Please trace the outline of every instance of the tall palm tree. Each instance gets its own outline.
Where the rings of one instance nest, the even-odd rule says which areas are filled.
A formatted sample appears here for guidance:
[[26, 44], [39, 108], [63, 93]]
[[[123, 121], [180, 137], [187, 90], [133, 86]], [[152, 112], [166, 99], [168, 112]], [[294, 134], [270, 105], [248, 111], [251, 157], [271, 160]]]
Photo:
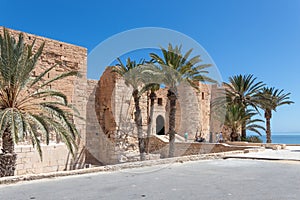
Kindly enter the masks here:
[[256, 123], [264, 122], [263, 120], [257, 119], [250, 119], [253, 117], [258, 113], [254, 111], [256, 110], [248, 110], [247, 108], [246, 112], [243, 107], [237, 104], [232, 104], [227, 106], [227, 112], [226, 110], [225, 120], [224, 124], [231, 129], [231, 140], [233, 141], [237, 141], [239, 137], [239, 135], [238, 130], [243, 126], [241, 125], [245, 124], [245, 129], [248, 130], [255, 132], [261, 135], [259, 129], [264, 130], [265, 130], [264, 127]]
[[30, 44], [24, 44], [23, 34], [20, 33], [17, 41], [5, 28], [3, 35], [0, 35], [0, 136], [2, 139], [2, 153], [0, 156], [0, 177], [14, 175], [16, 159], [16, 155], [14, 151], [14, 145], [25, 136], [31, 138], [32, 145], [37, 149], [42, 160], [41, 140], [45, 139], [46, 143], [49, 143], [50, 134], [55, 133], [59, 135], [66, 144], [73, 156], [76, 145], [75, 140], [78, 133], [72, 121], [74, 116], [72, 112], [72, 106], [68, 104], [67, 97], [61, 92], [49, 88], [49, 84], [69, 76], [77, 75], [76, 71], [67, 72], [49, 80], [43, 80], [46, 74], [55, 68], [55, 66], [50, 67], [36, 77], [32, 76], [33, 72], [37, 66], [37, 62], [42, 53], [44, 47], [44, 43], [38, 47], [36, 52], [33, 51], [35, 41]]
[[125, 80], [125, 84], [132, 87], [133, 88], [132, 95], [135, 105], [135, 118], [134, 118], [137, 129], [138, 135], [138, 142], [139, 146], [140, 158], [141, 160], [145, 160], [145, 139], [143, 133], [142, 121], [142, 117], [140, 105], [140, 100], [141, 94], [140, 90], [143, 85], [143, 81], [140, 75], [141, 66], [146, 62], [142, 60], [138, 63], [135, 61], [130, 60], [130, 58], [128, 58], [125, 65], [122, 62], [119, 58], [117, 59], [119, 63], [114, 67], [112, 71], [117, 73], [122, 76]]
[[183, 55], [181, 51], [181, 46], [177, 46], [173, 47], [170, 43], [167, 49], [161, 48], [161, 50], [163, 57], [153, 53], [150, 54], [151, 59], [158, 64], [163, 74], [161, 78], [162, 78], [163, 82], [168, 88], [168, 92], [167, 96], [169, 101], [170, 108], [169, 115], [169, 128], [168, 132], [169, 136], [169, 157], [174, 157], [175, 147], [175, 133], [176, 135], [175, 126], [176, 107], [177, 93], [177, 87], [181, 81], [185, 81], [193, 87], [199, 91], [199, 87], [198, 85], [199, 81], [205, 81], [216, 82], [205, 75], [209, 72], [205, 70], [212, 65], [208, 64], [198, 64], [202, 61], [199, 55], [189, 58], [192, 51], [192, 48]]
[[[237, 75], [229, 78], [229, 83], [224, 83], [225, 88], [226, 98], [227, 104], [236, 104], [240, 106], [244, 111], [245, 112], [249, 106], [251, 107], [258, 112], [259, 99], [257, 95], [262, 87], [265, 85], [262, 81], [257, 82], [253, 75]], [[242, 138], [246, 138], [246, 126], [245, 122], [241, 125], [242, 127]]]
[[289, 95], [291, 94], [289, 93], [284, 94], [284, 90], [279, 90], [274, 88], [274, 87], [269, 88], [267, 87], [263, 87], [259, 94], [260, 100], [260, 107], [264, 110], [265, 114], [264, 116], [266, 120], [266, 140], [267, 144], [272, 142], [271, 137], [271, 128], [270, 121], [272, 117], [272, 111], [276, 111], [277, 107], [288, 104], [288, 105], [294, 103], [293, 101], [289, 100], [290, 99]]

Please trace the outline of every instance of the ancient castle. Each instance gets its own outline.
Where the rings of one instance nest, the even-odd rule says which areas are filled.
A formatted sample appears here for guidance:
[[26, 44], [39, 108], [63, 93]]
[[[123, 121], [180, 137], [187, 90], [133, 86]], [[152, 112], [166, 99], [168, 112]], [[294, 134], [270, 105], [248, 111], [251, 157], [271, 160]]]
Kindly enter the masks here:
[[[81, 135], [76, 159], [71, 159], [65, 146], [63, 143], [57, 143], [53, 136], [53, 141], [49, 146], [45, 145], [43, 147], [44, 160], [41, 162], [37, 153], [31, 145], [24, 143], [16, 146], [16, 150], [18, 157], [16, 174], [37, 173], [64, 170], [84, 167], [88, 164], [98, 165], [113, 164], [130, 160], [130, 155], [134, 155], [137, 150], [136, 129], [133, 119], [134, 106], [130, 88], [125, 85], [124, 79], [111, 72], [111, 68], [108, 66], [101, 76], [99, 74], [99, 80], [91, 80], [87, 79], [87, 49], [82, 47], [38, 36], [32, 34], [24, 33], [25, 40], [30, 43], [36, 39], [36, 47], [45, 41], [45, 48], [38, 64], [39, 68], [35, 71], [33, 75], [37, 75], [43, 70], [57, 63], [61, 63], [56, 68], [55, 72], [48, 73], [47, 77], [50, 78], [64, 71], [75, 69], [79, 71], [81, 76], [68, 78], [59, 83], [51, 86], [54, 89], [63, 91], [67, 95], [69, 99], [76, 107], [85, 120], [73, 119]], [[189, 135], [189, 139], [193, 141], [196, 133], [201, 134], [207, 141], [210, 140], [209, 133], [218, 131], [213, 121], [210, 117], [211, 93], [214, 88], [210, 85], [200, 84], [200, 92], [197, 92], [189, 86], [184, 84], [179, 86], [179, 96], [176, 123], [177, 133], [182, 136], [186, 131]], [[168, 129], [168, 107], [166, 89], [160, 89], [157, 93], [157, 97], [155, 103], [151, 128], [151, 136], [162, 135], [159, 137], [152, 137], [149, 153], [160, 153], [162, 157], [166, 148], [162, 146], [167, 144], [165, 135]], [[149, 119], [149, 103], [146, 92], [141, 99], [144, 131], [146, 134], [147, 126], [147, 119]], [[19, 35], [19, 31], [9, 30], [12, 35]], [[187, 151], [194, 151], [193, 144], [186, 148], [193, 147]], [[1, 35], [4, 28], [0, 28]], [[180, 137], [178, 137], [179, 145], [180, 147]]]

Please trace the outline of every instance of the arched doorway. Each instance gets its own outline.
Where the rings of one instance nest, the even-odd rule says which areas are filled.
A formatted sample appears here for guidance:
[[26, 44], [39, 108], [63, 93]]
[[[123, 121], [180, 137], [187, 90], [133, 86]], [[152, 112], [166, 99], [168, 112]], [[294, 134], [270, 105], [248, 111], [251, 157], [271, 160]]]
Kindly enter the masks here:
[[165, 124], [163, 116], [159, 115], [158, 115], [156, 119], [156, 134], [159, 135], [165, 135]]

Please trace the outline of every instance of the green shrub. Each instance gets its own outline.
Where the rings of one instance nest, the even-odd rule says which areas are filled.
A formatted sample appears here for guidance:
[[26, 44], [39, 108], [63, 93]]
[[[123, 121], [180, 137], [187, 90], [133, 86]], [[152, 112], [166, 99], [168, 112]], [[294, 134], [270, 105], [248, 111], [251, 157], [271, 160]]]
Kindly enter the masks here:
[[261, 136], [248, 136], [245, 141], [252, 143], [262, 143], [263, 142], [261, 138], [259, 137]]

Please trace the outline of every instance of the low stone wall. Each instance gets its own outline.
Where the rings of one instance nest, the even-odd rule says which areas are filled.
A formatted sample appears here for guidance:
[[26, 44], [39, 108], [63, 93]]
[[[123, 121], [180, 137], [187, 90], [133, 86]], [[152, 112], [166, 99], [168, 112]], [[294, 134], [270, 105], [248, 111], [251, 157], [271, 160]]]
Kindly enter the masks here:
[[[28, 145], [19, 145], [15, 147], [15, 151], [17, 154], [17, 164], [15, 172], [15, 175], [34, 174], [53, 172], [69, 170], [75, 168], [71, 163], [72, 156], [69, 153], [67, 147], [62, 143], [56, 144], [42, 145], [43, 159], [41, 162], [38, 152], [32, 146]], [[202, 143], [181, 143], [175, 143], [175, 157], [182, 156], [205, 154], [232, 151], [243, 150], [249, 147], [245, 146], [232, 146], [224, 144]], [[150, 137], [149, 149], [149, 153], [157, 155], [159, 153], [161, 158], [167, 158], [168, 154], [169, 146], [167, 142], [165, 142], [154, 136]], [[119, 162], [115, 162], [109, 163], [104, 164], [115, 164]], [[158, 160], [158, 157], [154, 158]]]
[[258, 147], [262, 147], [275, 150], [284, 149], [286, 149], [286, 144], [270, 143], [256, 143], [240, 142], [226, 142], [226, 144], [238, 146]]
[[[32, 146], [28, 145], [18, 145], [15, 147], [15, 151], [17, 154], [17, 163], [15, 173], [15, 175], [36, 174], [69, 170], [75, 168], [71, 162], [72, 156], [70, 155], [66, 146], [64, 143], [54, 144], [42, 145], [43, 159], [41, 162], [38, 152]], [[186, 143], [175, 143], [175, 157], [183, 156], [196, 155], [233, 151], [242, 150], [249, 148], [249, 146], [232, 146], [225, 144], [201, 143]], [[167, 142], [165, 142], [154, 136], [150, 137], [149, 152], [153, 155], [155, 155], [154, 160], [158, 159], [157, 155], [160, 155], [160, 158], [167, 158], [168, 154], [169, 146]], [[130, 162], [129, 160], [126, 162]], [[116, 164], [116, 162], [112, 164]]]
[[43, 158], [42, 162], [36, 149], [29, 145], [19, 145], [15, 147], [15, 151], [17, 154], [17, 159], [16, 166], [15, 175], [34, 174], [50, 172], [62, 171], [70, 168], [70, 162], [69, 160], [73, 157], [69, 153], [67, 148], [65, 144], [61, 143], [57, 144], [42, 145]]
[[[179, 142], [175, 143], [175, 157], [193, 155], [204, 154], [215, 153], [231, 151], [243, 150], [249, 148], [249, 146], [231, 146], [226, 144], [218, 143], [200, 143], [196, 142], [188, 143], [177, 143]], [[149, 152], [151, 153], [158, 154], [158, 152], [161, 156], [161, 158], [168, 158], [169, 144], [165, 142], [154, 136], [152, 136], [151, 138], [150, 136]]]
[[[178, 157], [162, 159], [150, 160], [134, 162], [129, 162], [120, 164], [110, 165], [95, 167], [81, 169], [69, 171], [64, 171], [48, 173], [36, 174], [21, 175], [12, 177], [4, 177], [0, 178], [0, 184], [9, 184], [16, 183], [22, 181], [28, 181], [48, 178], [61, 177], [65, 176], [85, 174], [89, 173], [108, 172], [116, 171], [124, 169], [139, 168], [148, 166], [161, 165], [168, 165], [174, 163], [180, 163], [194, 161], [204, 160], [221, 159], [225, 158], [230, 155], [235, 154], [241, 154], [245, 151], [234, 151], [232, 152], [219, 153], [211, 154], [193, 155], [189, 156]], [[254, 149], [254, 152], [257, 152], [257, 149]], [[252, 150], [249, 151], [252, 152]]]
[[262, 147], [263, 145], [263, 143], [252, 143], [241, 141], [234, 141], [236, 142], [227, 141], [226, 144], [238, 146], [255, 146]]

